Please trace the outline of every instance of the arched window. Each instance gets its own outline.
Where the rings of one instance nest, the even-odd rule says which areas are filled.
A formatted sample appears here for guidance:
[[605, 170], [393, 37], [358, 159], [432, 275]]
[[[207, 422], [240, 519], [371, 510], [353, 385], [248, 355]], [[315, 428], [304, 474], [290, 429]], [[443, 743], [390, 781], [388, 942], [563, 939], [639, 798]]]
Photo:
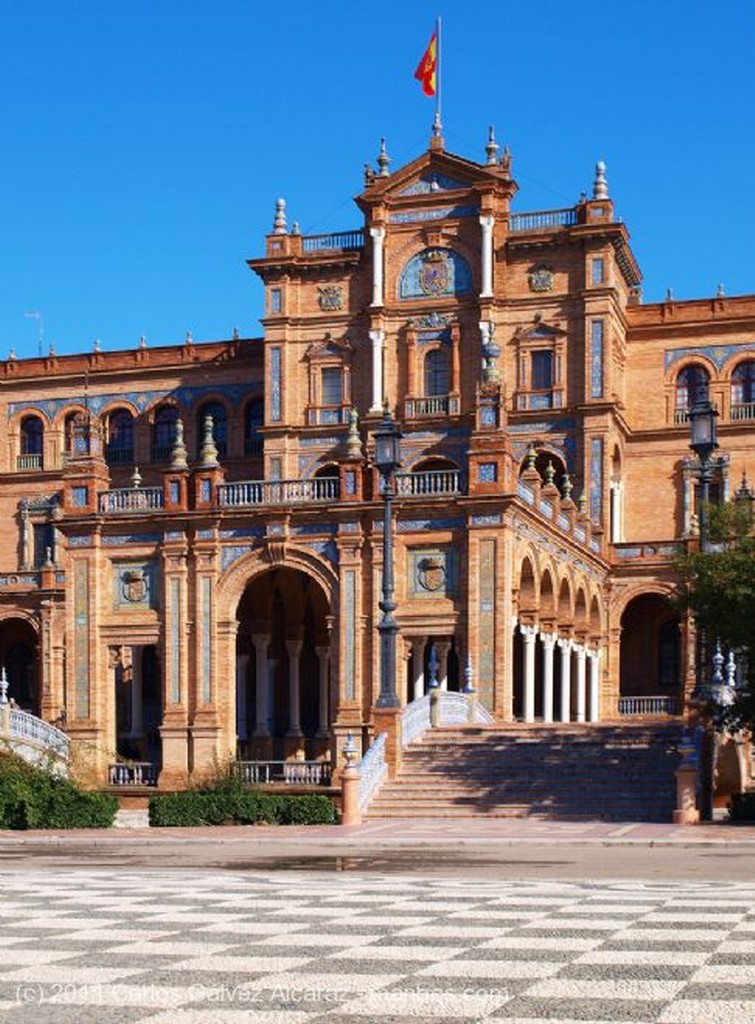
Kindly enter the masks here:
[[676, 384], [676, 406], [677, 414], [682, 414], [681, 418], [686, 420], [686, 414], [692, 407], [703, 388], [707, 396], [709, 381], [709, 375], [706, 369], [698, 364], [693, 364], [684, 368], [677, 377]]
[[254, 398], [247, 405], [245, 410], [244, 431], [244, 449], [246, 455], [261, 455], [263, 450], [263, 441], [258, 429], [264, 425], [264, 400], [260, 398]]
[[204, 425], [205, 419], [208, 415], [212, 417], [212, 429], [214, 442], [220, 457], [227, 455], [227, 413], [224, 405], [219, 402], [207, 402], [198, 409], [197, 430], [197, 453], [201, 452], [204, 436]]
[[442, 349], [436, 348], [428, 352], [424, 361], [424, 391], [426, 397], [447, 395], [449, 388], [449, 377], [448, 358], [446, 352]]
[[43, 468], [43, 450], [44, 430], [42, 420], [33, 414], [23, 417], [20, 428], [20, 454], [18, 460], [18, 469], [38, 469]]
[[156, 410], [153, 422], [152, 433], [152, 447], [151, 456], [153, 462], [165, 462], [170, 460], [175, 439], [175, 430], [178, 417], [178, 411], [176, 407], [171, 405], [163, 405]]
[[731, 380], [731, 419], [755, 419], [755, 360], [747, 360], [738, 364], [734, 369]]
[[121, 463], [132, 463], [134, 458], [134, 418], [128, 410], [122, 409], [113, 412], [108, 416], [107, 427], [106, 460], [109, 464]]

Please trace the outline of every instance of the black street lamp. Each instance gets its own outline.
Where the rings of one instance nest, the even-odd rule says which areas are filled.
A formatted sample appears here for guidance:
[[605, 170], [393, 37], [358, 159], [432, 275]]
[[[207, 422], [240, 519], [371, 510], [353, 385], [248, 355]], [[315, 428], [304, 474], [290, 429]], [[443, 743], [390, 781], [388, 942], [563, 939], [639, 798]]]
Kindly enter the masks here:
[[[694, 402], [689, 412], [690, 432], [690, 446], [697, 456], [700, 463], [698, 517], [700, 544], [700, 552], [708, 550], [708, 512], [712, 454], [718, 448], [716, 419], [719, 414], [710, 401], [706, 382], [698, 381]], [[706, 639], [702, 630], [698, 629], [696, 641], [696, 676], [693, 697], [701, 706], [700, 721], [701, 734], [700, 757], [700, 818], [705, 821], [711, 821], [713, 817], [713, 794], [715, 767], [715, 734], [709, 711], [703, 706], [713, 698], [713, 687], [707, 683], [705, 676], [707, 672]]]
[[386, 404], [382, 421], [374, 433], [375, 451], [375, 464], [382, 478], [384, 503], [382, 600], [378, 603], [382, 616], [377, 628], [380, 635], [380, 691], [377, 701], [377, 708], [397, 708], [399, 704], [396, 688], [396, 637], [399, 629], [393, 614], [397, 606], [394, 597], [393, 562], [392, 503], [395, 472], [401, 465], [399, 441], [402, 435]]

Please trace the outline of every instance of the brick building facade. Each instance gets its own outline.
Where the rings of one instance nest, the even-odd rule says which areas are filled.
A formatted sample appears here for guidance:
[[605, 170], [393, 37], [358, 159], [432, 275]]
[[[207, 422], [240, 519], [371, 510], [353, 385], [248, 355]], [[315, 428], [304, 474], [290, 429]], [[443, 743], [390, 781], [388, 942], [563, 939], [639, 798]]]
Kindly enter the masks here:
[[372, 441], [386, 405], [401, 425], [402, 465], [396, 478], [395, 557], [399, 659], [395, 685], [402, 706], [425, 693], [432, 673], [443, 688], [459, 690], [470, 672], [480, 700], [499, 721], [596, 722], [681, 715], [694, 682], [689, 630], [670, 607], [675, 545], [695, 535], [696, 463], [689, 450], [688, 409], [701, 378], [720, 413], [714, 492], [729, 497], [755, 449], [755, 296], [642, 304], [637, 265], [599, 164], [592, 194], [568, 209], [515, 213], [511, 158], [490, 139], [483, 164], [450, 154], [435, 134], [426, 153], [391, 174], [384, 150], [356, 200], [364, 225], [339, 235], [301, 236], [280, 201], [263, 256], [249, 261], [265, 288], [264, 337], [66, 356], [0, 362], [0, 410], [8, 435], [0, 454], [0, 653], [15, 700], [49, 720], [62, 720], [100, 783], [119, 762], [145, 763], [145, 776], [171, 787], [221, 758], [335, 760], [348, 732], [370, 741], [379, 686], [378, 621], [382, 563], [382, 500]]

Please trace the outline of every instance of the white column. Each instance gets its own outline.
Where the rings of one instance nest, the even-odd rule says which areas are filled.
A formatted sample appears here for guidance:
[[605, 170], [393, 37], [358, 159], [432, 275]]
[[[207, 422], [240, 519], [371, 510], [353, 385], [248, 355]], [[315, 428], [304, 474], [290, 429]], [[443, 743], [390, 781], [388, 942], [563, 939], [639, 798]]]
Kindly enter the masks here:
[[573, 645], [577, 656], [576, 703], [576, 718], [577, 722], [584, 722], [586, 718], [586, 650], [584, 645], [578, 643]]
[[438, 679], [440, 689], [444, 691], [448, 691], [448, 660], [451, 644], [447, 641], [439, 641], [435, 643], [439, 662]]
[[246, 740], [248, 736], [247, 709], [247, 676], [250, 657], [249, 653], [238, 653], [236, 659], [236, 732], [239, 740]]
[[560, 721], [565, 722], [570, 721], [571, 709], [571, 654], [573, 643], [570, 638], [558, 638], [557, 643], [561, 651], [560, 672], [561, 695], [560, 700]]
[[611, 529], [611, 543], [616, 544], [621, 543], [623, 531], [622, 526], [622, 485], [621, 481], [612, 481], [610, 487], [611, 515], [610, 519]]
[[493, 298], [493, 278], [492, 274], [493, 264], [493, 236], [494, 218], [492, 214], [480, 216], [479, 221], [482, 228], [481, 257], [481, 289], [480, 298]]
[[413, 681], [413, 699], [418, 701], [424, 694], [425, 683], [424, 676], [424, 657], [425, 639], [414, 639], [412, 642], [412, 659]]
[[372, 306], [382, 306], [384, 303], [384, 285], [383, 270], [384, 258], [383, 254], [385, 234], [385, 228], [381, 227], [371, 227], [370, 234], [373, 240], [373, 289]]
[[330, 649], [326, 646], [317, 646], [316, 650], [319, 673], [318, 677], [319, 687], [318, 728], [317, 737], [327, 737], [329, 733], [329, 671]]
[[599, 649], [587, 651], [590, 662], [589, 677], [589, 694], [588, 719], [591, 723], [599, 721], [600, 690], [600, 670], [601, 650]]
[[288, 640], [285, 645], [288, 653], [289, 673], [289, 727], [286, 735], [296, 737], [301, 736], [300, 711], [300, 685], [299, 658], [302, 646], [302, 640]]
[[142, 646], [132, 646], [131, 651], [131, 727], [130, 736], [139, 737], [143, 735], [143, 692], [142, 669]]
[[537, 633], [537, 627], [533, 625], [528, 626], [520, 625], [520, 631], [523, 637], [524, 645], [524, 656], [523, 660], [524, 676], [524, 691], [523, 718], [525, 722], [534, 722], [535, 718], [535, 644]]
[[275, 660], [270, 661], [267, 656], [271, 636], [264, 634], [259, 634], [251, 637], [255, 652], [255, 670], [256, 674], [255, 693], [256, 709], [254, 735], [258, 737], [265, 737], [270, 735], [270, 728], [269, 723], [271, 703], [269, 699], [274, 676]]
[[553, 673], [554, 665], [554, 650], [556, 639], [556, 633], [540, 633], [543, 646], [543, 721], [549, 723], [553, 721], [554, 713]]
[[372, 345], [372, 402], [371, 411], [382, 411], [384, 398], [383, 381], [383, 349], [385, 334], [383, 330], [369, 330], [369, 335]]

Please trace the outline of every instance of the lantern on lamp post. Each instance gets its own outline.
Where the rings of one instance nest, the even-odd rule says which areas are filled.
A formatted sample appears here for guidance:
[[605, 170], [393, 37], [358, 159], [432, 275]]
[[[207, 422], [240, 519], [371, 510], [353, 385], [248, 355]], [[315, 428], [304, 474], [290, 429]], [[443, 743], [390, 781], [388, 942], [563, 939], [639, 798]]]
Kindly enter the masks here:
[[396, 690], [396, 641], [398, 626], [393, 614], [396, 608], [394, 595], [393, 566], [392, 500], [394, 494], [395, 474], [401, 463], [399, 443], [402, 435], [386, 404], [382, 421], [374, 433], [375, 453], [375, 464], [381, 476], [384, 505], [382, 598], [379, 604], [381, 618], [377, 627], [380, 637], [380, 691], [376, 706], [383, 708], [394, 708], [400, 706]]

